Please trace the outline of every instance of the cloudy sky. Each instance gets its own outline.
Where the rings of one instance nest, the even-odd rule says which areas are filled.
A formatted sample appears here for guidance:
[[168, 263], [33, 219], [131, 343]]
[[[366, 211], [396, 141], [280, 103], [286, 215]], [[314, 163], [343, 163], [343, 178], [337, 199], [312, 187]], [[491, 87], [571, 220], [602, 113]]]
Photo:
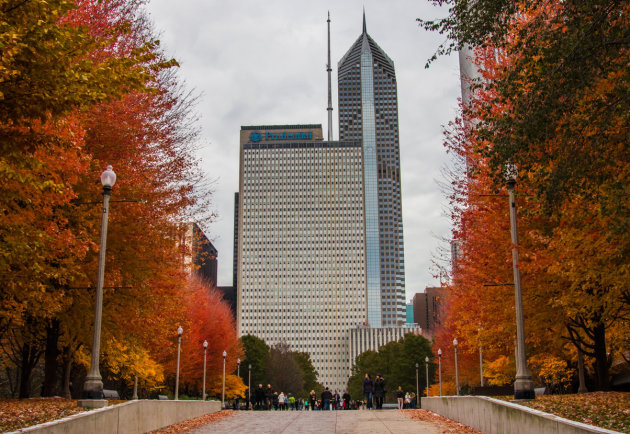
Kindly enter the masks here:
[[327, 127], [326, 23], [327, 11], [331, 12], [331, 54], [333, 69], [333, 137], [338, 140], [336, 74], [336, 64], [362, 32], [362, 9], [366, 10], [367, 31], [395, 63], [398, 85], [400, 144], [407, 298], [438, 282], [432, 277], [431, 262], [441, 243], [440, 238], [449, 236], [449, 222], [444, 213], [446, 201], [437, 184], [441, 177], [440, 169], [449, 161], [442, 143], [442, 127], [455, 117], [458, 98], [460, 94], [457, 55], [441, 58], [427, 70], [423, 66], [444, 37], [420, 29], [414, 19], [439, 17], [446, 14], [425, 0], [336, 0], [307, 1], [303, 0], [230, 1], [208, 0], [151, 0], [148, 9], [166, 51], [181, 63], [181, 78], [202, 95], [198, 108], [201, 117], [202, 139], [200, 154], [209, 177], [214, 179], [214, 210], [218, 215], [207, 233], [219, 251], [219, 285], [232, 285], [233, 196], [238, 187], [238, 164], [239, 130], [242, 125], [321, 123], [325, 132]]

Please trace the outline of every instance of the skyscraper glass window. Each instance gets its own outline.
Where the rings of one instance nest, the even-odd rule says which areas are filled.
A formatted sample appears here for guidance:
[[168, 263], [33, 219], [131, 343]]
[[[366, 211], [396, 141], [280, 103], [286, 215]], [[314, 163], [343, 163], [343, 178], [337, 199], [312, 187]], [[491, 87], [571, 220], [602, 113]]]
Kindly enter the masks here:
[[371, 327], [389, 327], [403, 324], [405, 320], [405, 281], [400, 169], [397, 92], [394, 63], [367, 33], [364, 14], [362, 34], [338, 63], [339, 111], [339, 140], [357, 140], [363, 142], [364, 158], [366, 253], [366, 270], [368, 305], [368, 320]]

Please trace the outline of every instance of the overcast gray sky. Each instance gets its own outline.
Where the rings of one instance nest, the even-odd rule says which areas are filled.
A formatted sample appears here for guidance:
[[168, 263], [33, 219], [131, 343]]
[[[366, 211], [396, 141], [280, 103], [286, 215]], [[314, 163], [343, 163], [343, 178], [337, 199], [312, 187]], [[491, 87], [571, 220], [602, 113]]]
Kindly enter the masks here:
[[415, 19], [441, 16], [447, 14], [424, 0], [339, 0], [335, 1], [273, 0], [260, 1], [248, 0], [151, 0], [148, 7], [166, 52], [181, 63], [181, 78], [203, 95], [197, 109], [201, 117], [202, 139], [200, 154], [209, 177], [215, 179], [214, 210], [218, 215], [207, 234], [219, 251], [218, 285], [232, 285], [233, 197], [238, 188], [238, 166], [239, 130], [242, 125], [321, 123], [325, 132], [327, 127], [326, 23], [327, 11], [331, 12], [331, 54], [333, 70], [333, 123], [334, 139], [338, 139], [337, 106], [337, 63], [361, 33], [363, 6], [366, 12], [367, 31], [395, 63], [398, 86], [400, 143], [407, 299], [438, 282], [431, 274], [431, 260], [437, 249], [440, 237], [449, 237], [450, 225], [444, 214], [445, 200], [436, 182], [448, 157], [442, 144], [442, 127], [455, 117], [460, 90], [457, 56], [439, 58], [427, 71], [423, 66], [444, 37], [420, 29]]

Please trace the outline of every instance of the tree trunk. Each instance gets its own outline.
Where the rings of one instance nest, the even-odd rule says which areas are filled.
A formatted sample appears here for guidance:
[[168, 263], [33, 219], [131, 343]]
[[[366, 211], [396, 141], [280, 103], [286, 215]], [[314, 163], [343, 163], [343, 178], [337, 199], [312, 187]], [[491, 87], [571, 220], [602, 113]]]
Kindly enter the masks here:
[[42, 396], [47, 397], [55, 396], [57, 394], [58, 372], [58, 359], [59, 351], [58, 347], [59, 331], [59, 324], [57, 320], [53, 319], [47, 328], [46, 343], [44, 358], [44, 380], [42, 388]]
[[31, 363], [33, 350], [30, 344], [23, 344], [21, 352], [22, 357], [21, 359], [20, 374], [19, 391], [18, 398], [21, 399], [29, 398], [31, 393], [31, 377], [32, 369], [34, 365]]
[[63, 366], [63, 373], [62, 396], [65, 398], [71, 398], [70, 383], [70, 379], [73, 360], [70, 351], [70, 346], [64, 347]]
[[606, 350], [606, 342], [605, 329], [604, 325], [600, 323], [600, 324], [593, 328], [594, 338], [595, 366], [597, 381], [597, 389], [601, 391], [609, 390], [609, 380], [608, 357]]
[[18, 369], [6, 367], [5, 369], [8, 380], [10, 395], [11, 398], [14, 398], [16, 395], [18, 385], [19, 377], [19, 373]]
[[583, 354], [579, 346], [577, 347], [578, 361], [578, 370], [579, 382], [578, 393], [587, 393], [588, 391], [585, 384], [585, 378], [584, 361]]

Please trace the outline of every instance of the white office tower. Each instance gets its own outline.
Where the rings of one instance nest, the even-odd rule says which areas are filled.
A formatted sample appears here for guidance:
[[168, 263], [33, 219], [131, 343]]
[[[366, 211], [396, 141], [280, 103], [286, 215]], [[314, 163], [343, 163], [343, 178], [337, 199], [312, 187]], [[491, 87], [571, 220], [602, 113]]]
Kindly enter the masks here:
[[237, 315], [239, 335], [251, 334], [263, 339], [270, 345], [284, 340], [295, 350], [309, 353], [319, 374], [319, 382], [332, 389], [342, 390], [348, 381], [348, 331], [365, 322], [367, 318], [363, 162], [361, 142], [323, 142], [321, 125], [283, 125], [278, 126], [243, 126], [240, 133], [240, 169], [238, 231], [238, 276]]

